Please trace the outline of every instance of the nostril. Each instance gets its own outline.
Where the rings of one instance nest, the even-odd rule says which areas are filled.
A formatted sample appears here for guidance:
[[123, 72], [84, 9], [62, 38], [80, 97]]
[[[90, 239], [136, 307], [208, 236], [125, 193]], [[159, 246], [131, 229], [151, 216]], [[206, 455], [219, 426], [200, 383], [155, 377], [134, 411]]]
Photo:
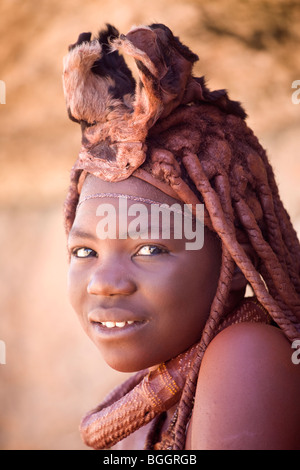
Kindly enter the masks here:
[[119, 270], [115, 270], [111, 272], [104, 271], [100, 273], [98, 272], [94, 273], [89, 282], [87, 286], [87, 293], [90, 295], [96, 295], [108, 297], [112, 297], [118, 295], [129, 295], [135, 292], [137, 287], [134, 281], [125, 276], [120, 276]]

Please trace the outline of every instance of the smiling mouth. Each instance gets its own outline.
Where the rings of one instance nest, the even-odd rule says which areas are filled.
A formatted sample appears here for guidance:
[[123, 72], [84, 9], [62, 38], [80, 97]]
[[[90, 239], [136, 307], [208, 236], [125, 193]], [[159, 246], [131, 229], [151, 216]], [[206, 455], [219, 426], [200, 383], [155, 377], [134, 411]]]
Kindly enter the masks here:
[[113, 308], [105, 309], [101, 308], [97, 308], [88, 313], [88, 319], [91, 324], [99, 330], [103, 332], [108, 330], [113, 331], [128, 330], [141, 325], [145, 323], [148, 319], [136, 315], [130, 310], [118, 308]]
[[148, 321], [136, 321], [130, 320], [126, 321], [122, 321], [92, 321], [91, 324], [94, 331], [101, 338], [106, 340], [110, 338], [123, 338], [129, 336], [127, 335], [132, 335], [144, 328]]
[[123, 328], [127, 326], [134, 324], [132, 323], [136, 323], [138, 322], [130, 321], [125, 321], [117, 322], [111, 321], [108, 321], [104, 322], [96, 322], [103, 326], [107, 328]]
[[116, 332], [129, 331], [133, 330], [132, 331], [148, 322], [144, 321], [137, 321], [129, 320], [127, 321], [91, 321], [91, 323], [96, 330], [100, 333], [111, 332], [111, 333]]

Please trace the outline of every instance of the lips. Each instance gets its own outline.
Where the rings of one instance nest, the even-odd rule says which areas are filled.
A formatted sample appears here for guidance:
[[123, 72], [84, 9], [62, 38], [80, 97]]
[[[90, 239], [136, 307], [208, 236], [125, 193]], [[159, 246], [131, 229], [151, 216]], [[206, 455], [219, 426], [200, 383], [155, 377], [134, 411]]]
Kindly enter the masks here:
[[88, 319], [90, 323], [95, 324], [103, 328], [112, 329], [120, 329], [128, 327], [134, 324], [144, 323], [146, 319], [135, 314], [131, 311], [119, 308], [113, 308], [105, 309], [99, 308], [91, 311], [88, 315]]
[[106, 327], [107, 328], [113, 328], [117, 327], [118, 328], [122, 328], [126, 326], [130, 325], [134, 323], [135, 322], [131, 320], [129, 321], [124, 321], [118, 322], [110, 321], [104, 322], [100, 322], [101, 325]]

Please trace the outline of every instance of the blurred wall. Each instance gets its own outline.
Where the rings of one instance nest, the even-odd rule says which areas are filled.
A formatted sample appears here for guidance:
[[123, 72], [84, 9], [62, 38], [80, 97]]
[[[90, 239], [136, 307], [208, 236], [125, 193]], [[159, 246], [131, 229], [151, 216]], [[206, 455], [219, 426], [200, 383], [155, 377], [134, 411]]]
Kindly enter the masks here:
[[195, 68], [195, 75], [206, 75], [210, 89], [228, 88], [231, 98], [241, 100], [249, 115], [248, 122], [266, 148], [275, 170], [282, 197], [296, 227], [300, 230], [300, 170], [299, 147], [300, 105], [292, 103], [292, 82], [300, 79], [300, 3], [292, 0], [225, 0], [153, 0], [149, 2], [138, 0], [38, 0], [0, 0], [0, 78], [6, 85], [6, 104], [0, 104], [0, 154], [1, 174], [0, 197], [0, 304], [0, 340], [6, 344], [6, 364], [0, 364], [0, 449], [84, 449], [77, 430], [82, 414], [97, 404], [110, 389], [127, 376], [108, 369], [93, 345], [82, 331], [66, 297], [67, 260], [62, 215], [62, 206], [69, 180], [69, 170], [76, 157], [80, 142], [80, 128], [67, 119], [61, 83], [62, 59], [69, 44], [74, 42], [81, 31], [97, 32], [107, 21], [126, 33], [133, 24], [165, 23], [199, 55], [200, 59]]

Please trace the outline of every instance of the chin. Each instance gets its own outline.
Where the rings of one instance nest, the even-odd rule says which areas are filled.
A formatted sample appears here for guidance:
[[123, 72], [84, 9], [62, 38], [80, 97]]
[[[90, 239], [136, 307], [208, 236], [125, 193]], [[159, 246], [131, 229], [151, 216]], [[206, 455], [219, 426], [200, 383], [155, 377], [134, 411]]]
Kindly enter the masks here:
[[119, 372], [128, 373], [133, 373], [156, 366], [161, 362], [158, 361], [145, 360], [143, 357], [142, 360], [137, 360], [137, 358], [131, 359], [124, 357], [113, 358], [102, 354], [102, 356], [107, 365], [113, 369]]
[[141, 366], [134, 364], [125, 363], [122, 361], [108, 361], [104, 359], [107, 365], [118, 372], [127, 373], [134, 373], [148, 368], [147, 364], [146, 366]]

